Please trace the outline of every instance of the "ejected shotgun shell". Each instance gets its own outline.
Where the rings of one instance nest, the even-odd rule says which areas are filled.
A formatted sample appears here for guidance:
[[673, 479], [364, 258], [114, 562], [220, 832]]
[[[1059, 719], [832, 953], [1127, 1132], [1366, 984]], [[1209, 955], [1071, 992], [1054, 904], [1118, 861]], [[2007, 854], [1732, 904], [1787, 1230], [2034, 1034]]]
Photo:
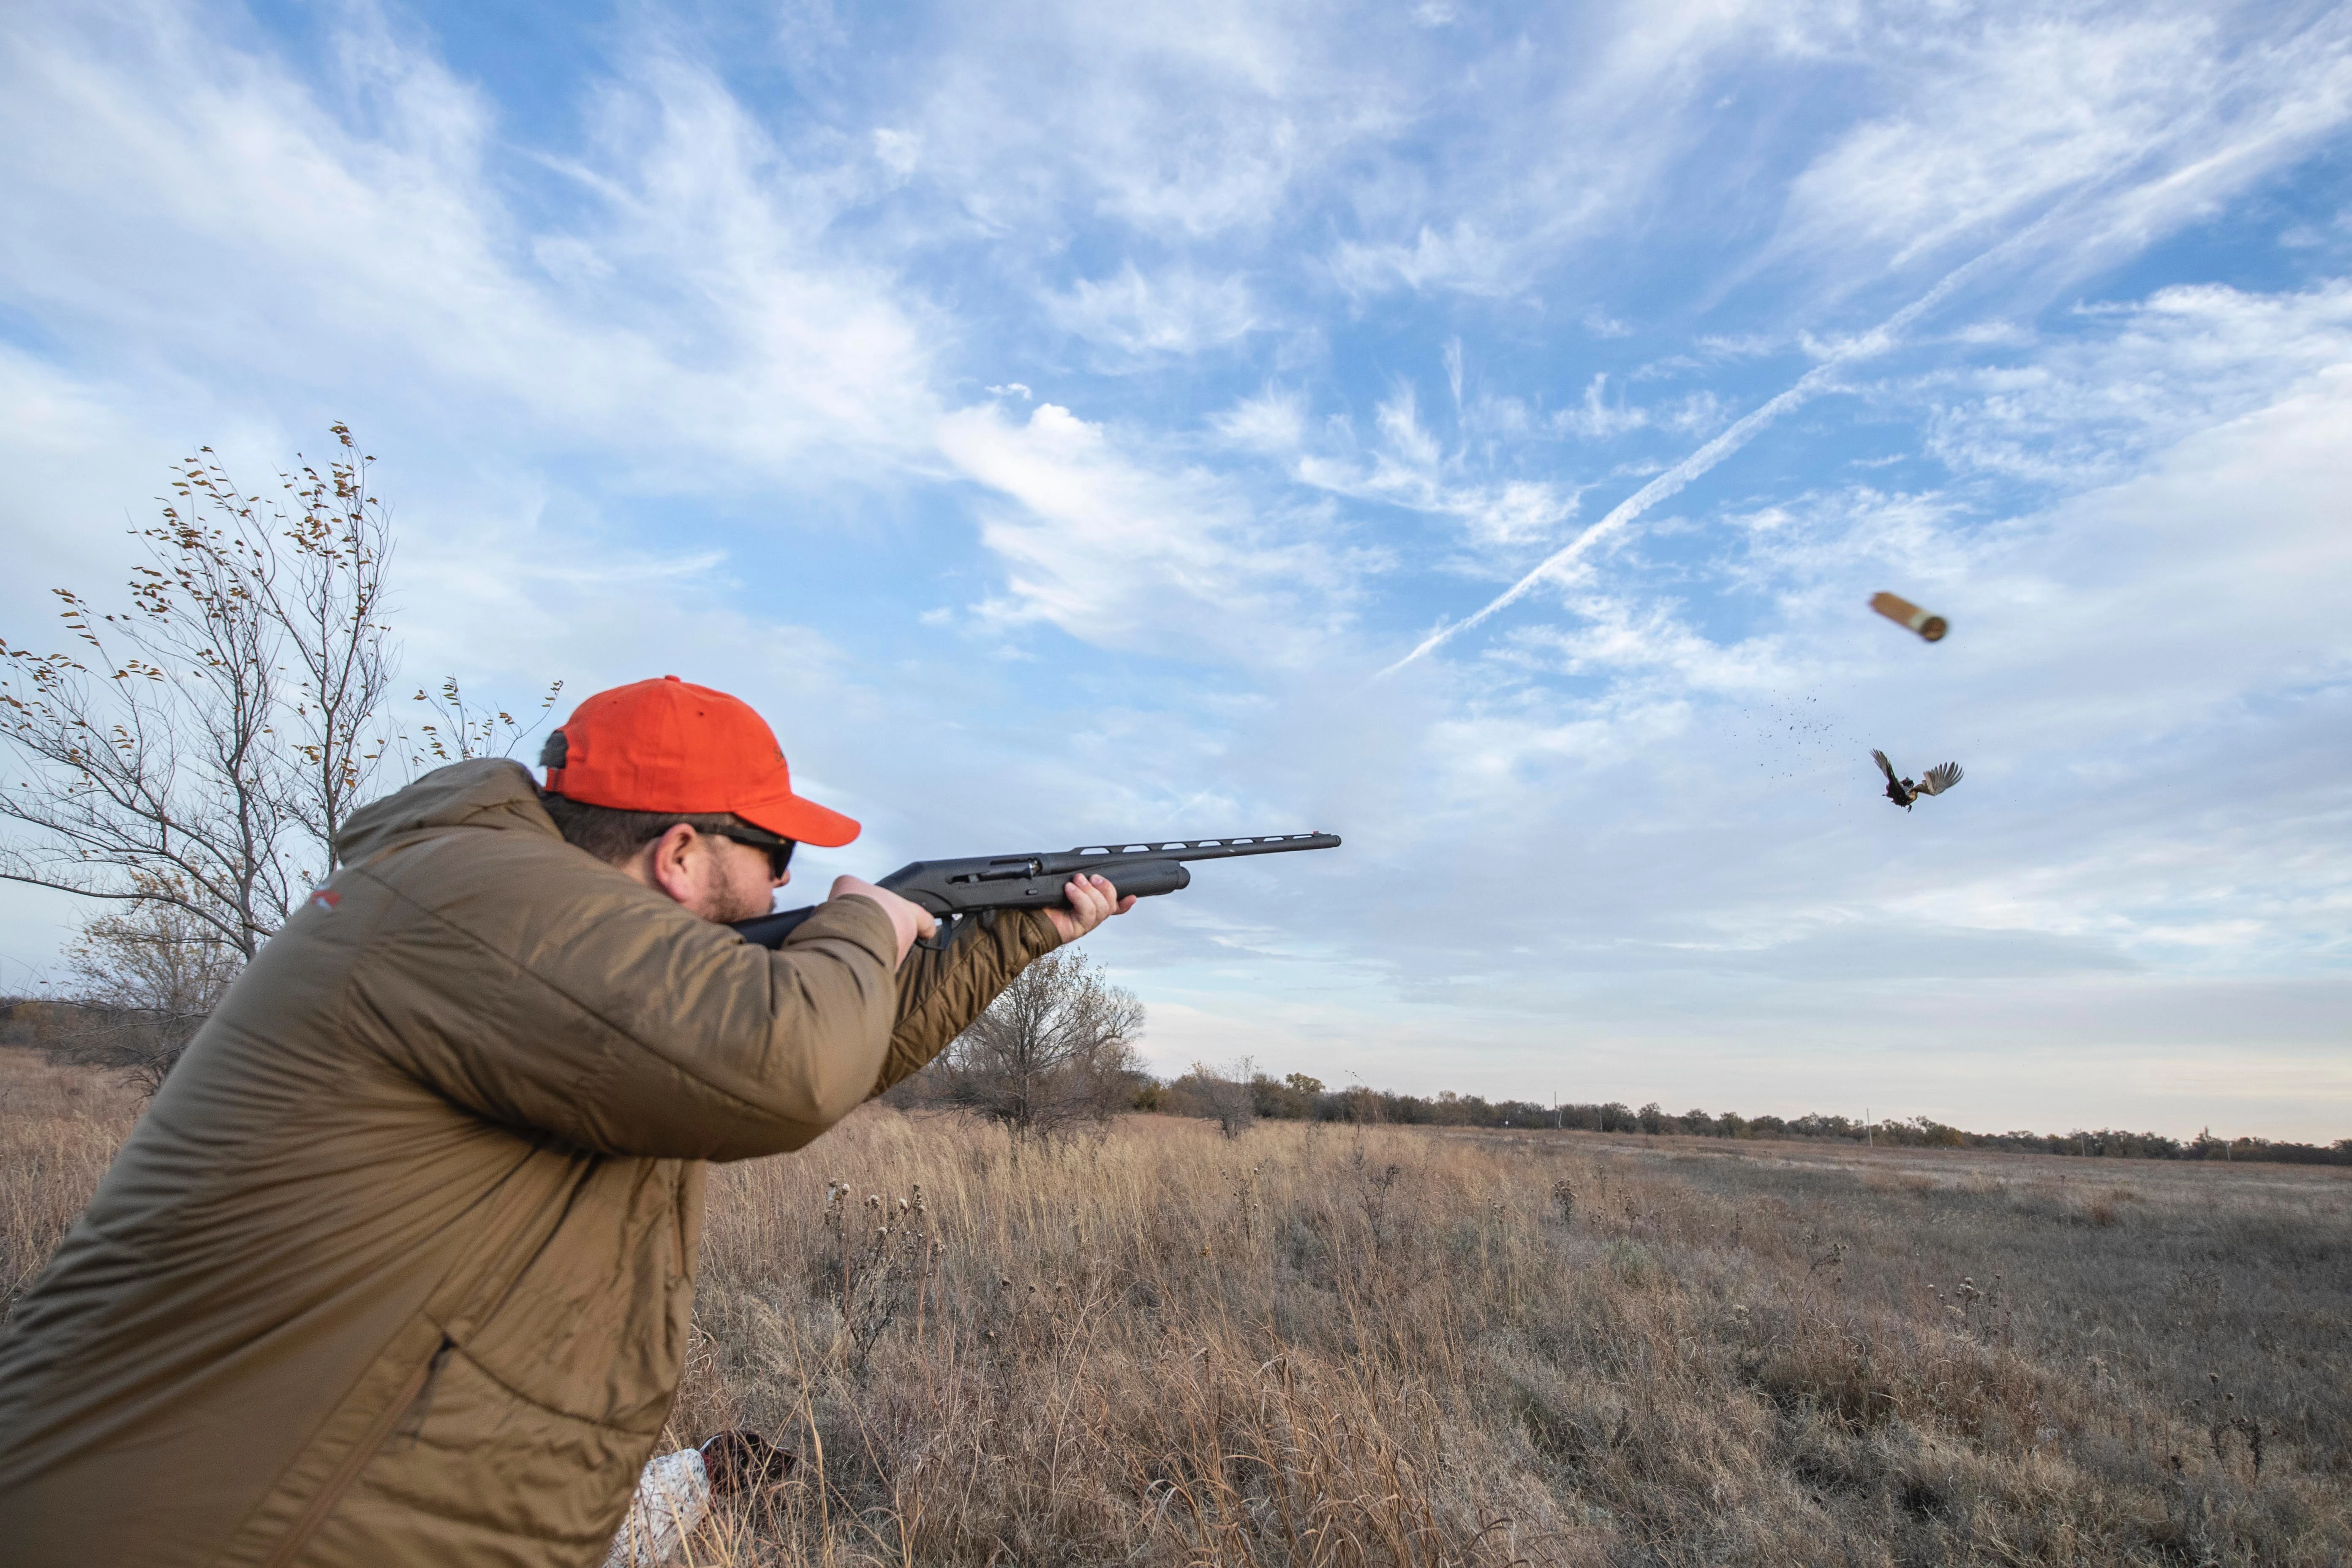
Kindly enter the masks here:
[[1946, 618], [1932, 614], [1892, 593], [1879, 592], [1870, 601], [1871, 607], [1883, 616], [1906, 626], [1930, 643], [1942, 639], [1949, 629]]

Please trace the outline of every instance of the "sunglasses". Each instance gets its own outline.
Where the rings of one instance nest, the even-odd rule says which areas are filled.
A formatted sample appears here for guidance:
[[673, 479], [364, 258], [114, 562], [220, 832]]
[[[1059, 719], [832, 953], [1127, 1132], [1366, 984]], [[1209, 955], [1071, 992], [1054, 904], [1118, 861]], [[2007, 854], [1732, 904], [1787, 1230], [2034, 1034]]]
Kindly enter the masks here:
[[748, 828], [717, 829], [716, 836], [761, 850], [766, 855], [772, 879], [780, 880], [785, 876], [797, 841]]

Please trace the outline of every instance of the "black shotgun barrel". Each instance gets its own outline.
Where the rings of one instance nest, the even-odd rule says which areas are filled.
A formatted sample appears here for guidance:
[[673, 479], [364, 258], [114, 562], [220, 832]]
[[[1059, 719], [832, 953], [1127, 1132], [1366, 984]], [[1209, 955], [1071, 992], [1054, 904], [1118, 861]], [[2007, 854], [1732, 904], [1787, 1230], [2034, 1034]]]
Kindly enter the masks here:
[[[1329, 833], [1297, 834], [1097, 844], [1066, 851], [915, 862], [879, 879], [878, 885], [917, 903], [943, 921], [985, 910], [1066, 908], [1064, 888], [1071, 876], [1086, 872], [1108, 878], [1121, 895], [1155, 896], [1182, 889], [1192, 879], [1182, 862], [1337, 847], [1342, 839]], [[734, 929], [754, 944], [774, 947], [815, 910], [812, 905], [736, 923]]]

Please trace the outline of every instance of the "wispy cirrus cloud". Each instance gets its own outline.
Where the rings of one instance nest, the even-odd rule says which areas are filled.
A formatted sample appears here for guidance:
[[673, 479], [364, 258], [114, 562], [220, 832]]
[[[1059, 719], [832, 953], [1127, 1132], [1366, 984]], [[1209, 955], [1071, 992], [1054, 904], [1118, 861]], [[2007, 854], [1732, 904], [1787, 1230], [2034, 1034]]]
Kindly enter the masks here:
[[1201, 353], [1239, 339], [1257, 323], [1247, 282], [1238, 274], [1214, 279], [1203, 278], [1185, 268], [1171, 268], [1149, 278], [1129, 260], [1115, 274], [1103, 279], [1079, 279], [1067, 292], [1050, 293], [1045, 300], [1048, 316], [1061, 328], [1110, 351], [1113, 365], [1162, 356]]
[[1296, 662], [1344, 624], [1364, 561], [1300, 526], [1301, 518], [1261, 519], [1244, 491], [1200, 468], [1159, 464], [1126, 450], [1108, 430], [1054, 404], [1041, 403], [1019, 424], [992, 404], [959, 410], [940, 422], [940, 447], [960, 471], [1003, 499], [982, 507], [982, 539], [1006, 567], [1005, 592], [978, 607], [982, 618], [1003, 626], [1044, 622], [1096, 647], [1183, 656], [1220, 663]]
[[1516, 478], [1486, 472], [1460, 441], [1444, 441], [1421, 414], [1419, 388], [1411, 382], [1398, 382], [1374, 407], [1370, 432], [1360, 432], [1344, 417], [1309, 424], [1305, 403], [1294, 394], [1268, 389], [1213, 415], [1210, 426], [1232, 446], [1275, 459], [1295, 483], [1314, 490], [1444, 521], [1461, 544], [1480, 558], [1518, 552], [1550, 538], [1579, 508], [1578, 491], [1544, 479]]
[[2352, 364], [2352, 286], [2340, 279], [2307, 290], [2260, 295], [2213, 284], [2161, 289], [2143, 300], [2078, 310], [2072, 332], [2060, 341], [2034, 342], [2011, 359], [1937, 377], [1927, 387], [1896, 391], [1924, 396], [1937, 409], [1928, 428], [1928, 449], [1956, 468], [2065, 485], [2128, 477], [2165, 444], [2257, 410], [2286, 389]]
[[[756, 468], [907, 458], [909, 432], [929, 426], [934, 323], [881, 272], [821, 245], [825, 216], [841, 203], [800, 172], [709, 73], [659, 56], [599, 98], [596, 153], [565, 161], [571, 221], [535, 230], [509, 208], [499, 185], [495, 105], [435, 61], [366, 28], [345, 39], [333, 100], [287, 65], [227, 45], [185, 8], [151, 4], [101, 16], [18, 12], [0, 82], [0, 135], [18, 151], [0, 185], [16, 214], [5, 260], [15, 297], [83, 334], [141, 342], [150, 357], [296, 373], [315, 391], [340, 395], [354, 364], [380, 384], [456, 385], [541, 442], [603, 445], [649, 464], [694, 448]], [[173, 258], [166, 270], [148, 259], [160, 240]], [[169, 93], [132, 85], [170, 78]]]

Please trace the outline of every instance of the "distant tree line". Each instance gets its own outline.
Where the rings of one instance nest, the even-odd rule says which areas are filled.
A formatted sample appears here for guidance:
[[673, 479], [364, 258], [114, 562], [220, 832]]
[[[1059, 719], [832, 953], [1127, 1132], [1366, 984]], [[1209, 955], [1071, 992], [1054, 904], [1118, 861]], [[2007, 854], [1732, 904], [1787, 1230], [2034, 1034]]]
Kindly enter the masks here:
[[[1079, 954], [1054, 954], [1034, 964], [929, 1070], [894, 1088], [887, 1099], [906, 1110], [964, 1109], [1003, 1123], [1016, 1144], [1096, 1125], [1127, 1110], [1209, 1119], [1234, 1137], [1259, 1120], [1448, 1127], [1558, 1129], [1613, 1133], [1868, 1143], [1890, 1147], [2000, 1150], [2079, 1157], [2352, 1164], [2352, 1137], [2326, 1145], [2199, 1134], [2187, 1142], [2154, 1132], [2117, 1131], [1969, 1132], [1927, 1117], [1866, 1122], [1840, 1115], [1756, 1116], [1691, 1110], [1675, 1116], [1654, 1102], [1635, 1109], [1620, 1102], [1546, 1104], [1444, 1092], [1427, 1097], [1353, 1086], [1334, 1089], [1307, 1074], [1271, 1077], [1244, 1061], [1227, 1070], [1200, 1063], [1169, 1081], [1142, 1070], [1131, 1041], [1140, 1029], [1144, 1009]], [[131, 1003], [0, 997], [0, 1045], [42, 1049], [54, 1059], [119, 1068], [151, 1092], [202, 1018], [160, 961], [146, 988]]]
[[2250, 1138], [2221, 1139], [2205, 1131], [2187, 1142], [2154, 1132], [2106, 1129], [2060, 1133], [1969, 1131], [1926, 1117], [1866, 1122], [1841, 1115], [1812, 1113], [1792, 1118], [1693, 1110], [1672, 1115], [1654, 1101], [1636, 1109], [1621, 1102], [1547, 1104], [1445, 1092], [1427, 1097], [1353, 1086], [1336, 1089], [1304, 1073], [1278, 1078], [1247, 1068], [1223, 1073], [1200, 1065], [1166, 1083], [1139, 1073], [1134, 1100], [1137, 1110], [1214, 1119], [1232, 1131], [1236, 1098], [1245, 1098], [1249, 1119], [1486, 1128], [1518, 1127], [1735, 1139], [1822, 1141], [1919, 1148], [1978, 1148], [2085, 1157], [2352, 1164], [2352, 1137], [2324, 1145]]

